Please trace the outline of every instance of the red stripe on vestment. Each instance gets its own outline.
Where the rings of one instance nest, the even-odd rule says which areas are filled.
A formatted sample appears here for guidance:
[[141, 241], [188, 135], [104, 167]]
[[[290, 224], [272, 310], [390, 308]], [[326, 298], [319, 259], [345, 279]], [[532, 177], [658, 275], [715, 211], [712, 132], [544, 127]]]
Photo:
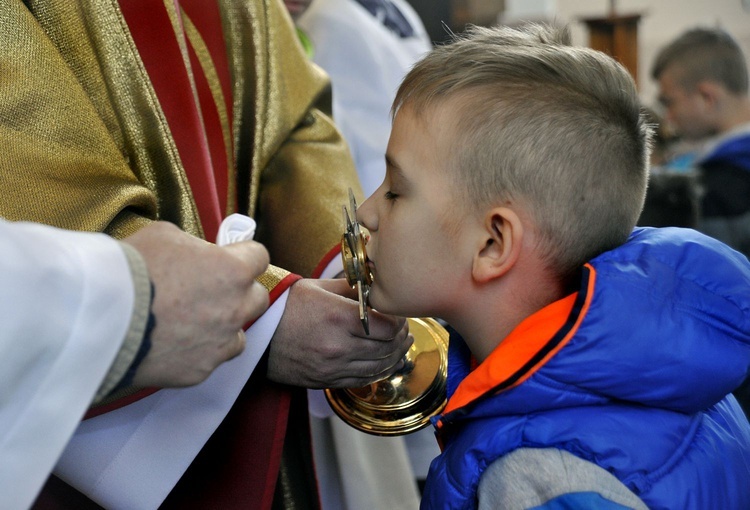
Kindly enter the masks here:
[[184, 11], [199, 31], [209, 51], [221, 85], [225, 102], [225, 108], [229, 115], [229, 124], [232, 125], [233, 100], [232, 89], [232, 80], [227, 53], [226, 42], [224, 38], [220, 11], [217, 3], [204, 0], [180, 0], [180, 4]]
[[221, 16], [217, 2], [202, 0], [180, 0], [180, 5], [199, 33], [209, 52], [212, 66], [217, 75], [224, 101], [223, 107], [227, 113], [227, 125], [222, 124], [217, 107], [206, 76], [198, 60], [193, 46], [189, 45], [191, 62], [207, 137], [208, 144], [213, 164], [213, 174], [221, 211], [226, 215], [235, 212], [235, 205], [230, 211], [228, 205], [229, 179], [235, 179], [234, 166], [229, 164], [223, 130], [228, 130], [229, 140], [229, 157], [233, 159], [232, 142], [232, 115], [233, 109], [231, 79], [222, 27]]
[[335, 258], [341, 254], [341, 249], [340, 245], [336, 245], [324, 256], [315, 268], [312, 273], [311, 278], [319, 278], [323, 272], [333, 260]]
[[[201, 113], [195, 101], [193, 85], [170, 18], [164, 3], [147, 0], [129, 0], [120, 2], [120, 7], [164, 113], [192, 191], [206, 239], [215, 242], [217, 232], [224, 215], [219, 203], [213, 167]], [[202, 73], [199, 67], [191, 71]], [[175, 5], [179, 16], [179, 5]]]

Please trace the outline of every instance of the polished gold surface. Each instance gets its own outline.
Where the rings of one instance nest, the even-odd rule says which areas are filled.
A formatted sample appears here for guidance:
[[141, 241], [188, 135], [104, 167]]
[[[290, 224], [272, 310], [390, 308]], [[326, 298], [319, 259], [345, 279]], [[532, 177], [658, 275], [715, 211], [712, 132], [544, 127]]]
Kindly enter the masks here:
[[[428, 424], [430, 418], [442, 410], [446, 402], [447, 357], [448, 333], [437, 321], [429, 318], [409, 318], [409, 329], [415, 340], [404, 359], [404, 367], [389, 377], [361, 388], [339, 389], [327, 389], [325, 393], [330, 405], [343, 420], [352, 426], [367, 433], [384, 436], [405, 434], [422, 428]], [[349, 211], [344, 205], [343, 212], [345, 230], [341, 242], [344, 270], [348, 284], [358, 290], [360, 316], [365, 332], [369, 334], [368, 316], [367, 312], [370, 287], [373, 283], [373, 277], [367, 264], [366, 243], [368, 238], [363, 232], [356, 218], [357, 207], [355, 198], [350, 189], [349, 196]]]
[[336, 414], [353, 427], [367, 433], [384, 436], [401, 435], [418, 430], [429, 424], [429, 420], [444, 408], [446, 400], [447, 357], [448, 333], [437, 321], [427, 318], [408, 318], [409, 326], [415, 340], [406, 356], [404, 368], [385, 379], [360, 388], [325, 390], [326, 397]]

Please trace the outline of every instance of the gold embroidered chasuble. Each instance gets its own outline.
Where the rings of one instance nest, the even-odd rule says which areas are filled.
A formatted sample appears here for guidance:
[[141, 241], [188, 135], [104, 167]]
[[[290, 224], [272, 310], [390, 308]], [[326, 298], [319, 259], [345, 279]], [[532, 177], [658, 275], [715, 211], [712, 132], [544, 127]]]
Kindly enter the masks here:
[[[0, 170], [1, 216], [11, 220], [31, 220], [76, 230], [104, 231], [116, 237], [127, 236], [151, 220], [167, 220], [196, 235], [204, 235], [195, 199], [196, 189], [192, 191], [169, 126], [116, 0], [4, 1], [0, 7], [0, 59], [3, 69], [0, 85]], [[341, 232], [340, 205], [347, 203], [347, 187], [359, 189], [347, 149], [325, 112], [331, 107], [326, 75], [307, 61], [281, 3], [268, 0], [243, 2], [221, 1], [219, 5], [231, 76], [231, 124], [221, 127], [229, 135], [230, 167], [214, 170], [228, 172], [224, 212], [242, 212], [256, 218], [259, 224], [257, 239], [268, 247], [273, 264], [306, 277], [337, 242]], [[174, 25], [179, 43], [200, 46], [199, 36], [188, 22]], [[170, 0], [164, 1], [167, 8], [176, 9]]]
[[[181, 105], [164, 103], [165, 95], [157, 90], [117, 0], [14, 0], [0, 3], [0, 176], [0, 216], [12, 220], [36, 221], [74, 230], [101, 231], [124, 238], [153, 220], [167, 220], [196, 235], [213, 240], [210, 214], [246, 213], [259, 221], [256, 239], [268, 246], [273, 266], [261, 280], [271, 291], [290, 271], [308, 277], [341, 236], [341, 205], [347, 203], [349, 186], [362, 198], [348, 150], [326, 113], [331, 110], [328, 78], [305, 57], [282, 3], [271, 0], [217, 1], [230, 79], [228, 90], [219, 83], [220, 72], [208, 47], [208, 34], [200, 33], [200, 19], [191, 19], [191, 11], [175, 0], [153, 0], [170, 15], [172, 32], [158, 36], [171, 38], [184, 54], [183, 66], [195, 95], [193, 105], [199, 119], [196, 144], [203, 146], [202, 159], [185, 158], [191, 148], [175, 141], [187, 137], [178, 119]], [[195, 169], [210, 173], [214, 188], [195, 187]], [[199, 100], [199, 81], [204, 78], [210, 91], [210, 104]], [[221, 127], [218, 137], [207, 128], [210, 115]], [[280, 491], [291, 490], [283, 465]], [[217, 138], [224, 147], [223, 165], [216, 149]], [[195, 0], [194, 7], [207, 0]]]

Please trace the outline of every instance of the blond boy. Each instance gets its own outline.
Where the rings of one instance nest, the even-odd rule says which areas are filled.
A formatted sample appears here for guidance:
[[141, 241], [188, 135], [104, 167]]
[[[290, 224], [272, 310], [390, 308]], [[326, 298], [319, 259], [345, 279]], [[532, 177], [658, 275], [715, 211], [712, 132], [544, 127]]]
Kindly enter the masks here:
[[634, 229], [646, 192], [650, 131], [643, 121], [634, 82], [622, 67], [600, 52], [567, 46], [567, 33], [532, 25], [524, 29], [476, 29], [427, 55], [405, 78], [394, 104], [394, 123], [387, 153], [387, 175], [381, 187], [359, 209], [358, 218], [371, 234], [367, 249], [374, 278], [369, 304], [382, 312], [413, 316], [437, 316], [450, 323], [449, 400], [445, 411], [434, 422], [443, 451], [430, 467], [422, 508], [750, 508], [750, 427], [730, 392], [744, 379], [750, 364], [750, 265], [744, 256], [689, 229]]

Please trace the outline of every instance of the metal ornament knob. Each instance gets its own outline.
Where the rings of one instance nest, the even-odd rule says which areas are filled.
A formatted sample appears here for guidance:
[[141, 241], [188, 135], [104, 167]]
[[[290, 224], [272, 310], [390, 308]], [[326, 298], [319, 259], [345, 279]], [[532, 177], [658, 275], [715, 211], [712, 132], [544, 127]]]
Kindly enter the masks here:
[[[389, 377], [360, 388], [336, 389], [325, 389], [325, 395], [334, 412], [347, 423], [353, 427], [367, 433], [384, 436], [400, 435], [418, 430], [429, 424], [430, 418], [442, 411], [446, 402], [448, 333], [436, 320], [428, 318], [408, 318], [410, 332], [414, 337], [414, 342], [404, 358], [404, 367]], [[348, 284], [358, 289], [360, 318], [366, 333], [369, 334], [367, 310], [370, 287], [374, 279], [368, 267], [365, 246], [367, 239], [356, 220], [356, 202], [350, 189], [350, 200], [351, 218], [344, 205], [344, 220], [346, 229], [341, 242], [344, 268]]]

